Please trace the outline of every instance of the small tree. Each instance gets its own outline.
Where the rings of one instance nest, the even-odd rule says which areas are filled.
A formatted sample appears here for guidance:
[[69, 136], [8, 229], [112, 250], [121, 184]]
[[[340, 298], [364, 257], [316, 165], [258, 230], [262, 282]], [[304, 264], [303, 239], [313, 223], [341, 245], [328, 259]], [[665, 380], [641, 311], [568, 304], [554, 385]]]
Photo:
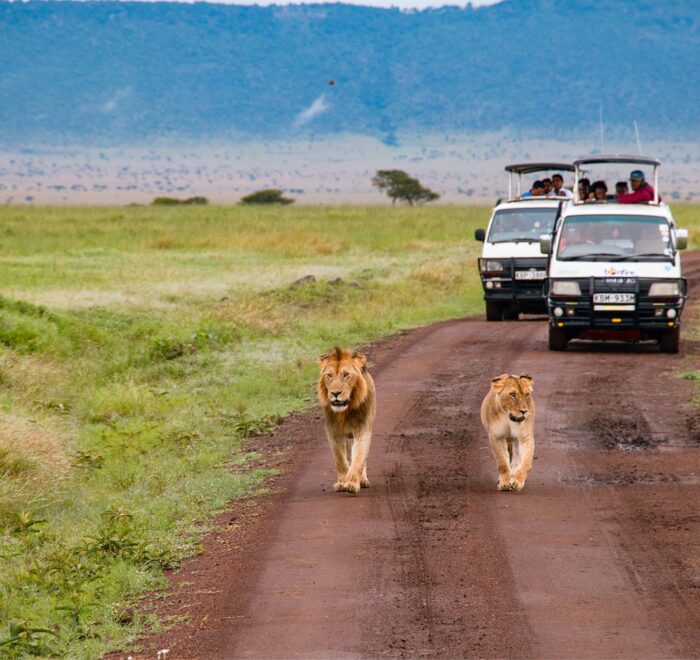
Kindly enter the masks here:
[[433, 201], [439, 198], [439, 194], [423, 186], [418, 179], [412, 177], [402, 170], [378, 170], [372, 180], [373, 185], [380, 190], [385, 191], [392, 201], [392, 207], [399, 200], [407, 202], [410, 205]]
[[243, 197], [239, 202], [244, 205], [265, 204], [272, 204], [285, 205], [292, 204], [295, 200], [291, 198], [284, 197], [282, 191], [278, 189], [267, 189], [255, 192]]

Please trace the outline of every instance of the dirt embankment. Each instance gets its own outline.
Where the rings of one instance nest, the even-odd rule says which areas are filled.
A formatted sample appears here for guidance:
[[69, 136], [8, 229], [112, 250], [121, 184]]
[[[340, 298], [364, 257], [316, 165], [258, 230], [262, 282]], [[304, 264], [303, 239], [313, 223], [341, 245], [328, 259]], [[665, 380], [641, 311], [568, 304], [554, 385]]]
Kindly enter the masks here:
[[[501, 657], [695, 657], [700, 647], [700, 515], [697, 502], [700, 482], [700, 438], [697, 433], [697, 410], [689, 407], [690, 385], [674, 376], [684, 357], [661, 355], [652, 347], [574, 345], [564, 354], [546, 351], [546, 325], [541, 321], [496, 324], [467, 319], [420, 329], [379, 345], [370, 352], [379, 395], [379, 411], [370, 458], [371, 487], [356, 497], [331, 492], [335, 474], [316, 410], [288, 419], [270, 443], [293, 448], [274, 494], [249, 507], [238, 505], [222, 518], [219, 530], [208, 538], [204, 555], [189, 561], [173, 577], [173, 595], [159, 607], [165, 614], [188, 615], [188, 621], [145, 643], [150, 658], [157, 649], [170, 648], [170, 658], [217, 657], [374, 657], [378, 656]], [[479, 419], [479, 406], [491, 377], [505, 371], [533, 375], [537, 405], [536, 458], [526, 489], [520, 494], [496, 492], [496, 470]], [[700, 254], [686, 259], [686, 272], [698, 291]]]

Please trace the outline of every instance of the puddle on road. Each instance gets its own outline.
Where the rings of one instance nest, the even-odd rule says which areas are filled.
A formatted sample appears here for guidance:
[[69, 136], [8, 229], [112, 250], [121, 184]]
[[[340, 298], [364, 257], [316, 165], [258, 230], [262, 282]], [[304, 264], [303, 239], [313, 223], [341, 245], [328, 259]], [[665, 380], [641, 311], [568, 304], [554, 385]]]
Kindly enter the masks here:
[[694, 484], [700, 481], [696, 476], [680, 476], [673, 474], [659, 472], [653, 473], [634, 473], [616, 472], [614, 473], [595, 473], [573, 476], [575, 477], [563, 477], [559, 480], [565, 484], [576, 485], [599, 486], [614, 486], [637, 485], [668, 483]]
[[588, 424], [588, 429], [595, 443], [609, 450], [642, 452], [654, 449], [667, 439], [653, 435], [646, 420], [640, 415], [631, 418], [609, 417], [596, 416], [592, 418]]

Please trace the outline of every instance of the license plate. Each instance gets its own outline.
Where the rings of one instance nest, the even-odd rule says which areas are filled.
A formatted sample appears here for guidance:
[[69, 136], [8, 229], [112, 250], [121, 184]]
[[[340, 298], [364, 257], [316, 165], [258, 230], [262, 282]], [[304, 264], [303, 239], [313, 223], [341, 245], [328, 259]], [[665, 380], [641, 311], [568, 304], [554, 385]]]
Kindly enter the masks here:
[[636, 300], [635, 294], [631, 293], [598, 293], [593, 296], [593, 303], [624, 304], [634, 304]]
[[546, 270], [529, 270], [527, 271], [521, 270], [519, 271], [515, 271], [515, 280], [541, 280], [545, 279], [546, 275]]

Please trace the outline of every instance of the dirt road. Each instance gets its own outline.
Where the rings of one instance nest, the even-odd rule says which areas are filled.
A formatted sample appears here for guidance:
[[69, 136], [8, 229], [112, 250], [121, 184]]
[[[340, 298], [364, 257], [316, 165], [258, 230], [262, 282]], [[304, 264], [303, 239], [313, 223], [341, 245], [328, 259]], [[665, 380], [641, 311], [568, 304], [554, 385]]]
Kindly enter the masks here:
[[[563, 354], [546, 351], [546, 325], [541, 320], [491, 324], [467, 319], [424, 328], [386, 342], [370, 351], [380, 402], [368, 472], [373, 486], [356, 496], [330, 492], [335, 475], [317, 411], [293, 417], [281, 426], [275, 442], [294, 446], [284, 475], [276, 483], [276, 492], [247, 514], [233, 511], [221, 521], [232, 520], [208, 540], [206, 554], [188, 562], [173, 579], [176, 588], [164, 611], [191, 617], [188, 621], [146, 644], [151, 650], [170, 648], [170, 657], [332, 658], [385, 656], [638, 658], [697, 657], [700, 644], [700, 420], [689, 404], [690, 385], [672, 374], [682, 363], [682, 356], [661, 355], [653, 347], [578, 345]], [[533, 375], [537, 405], [536, 461], [525, 491], [517, 494], [496, 492], [496, 471], [479, 418], [479, 407], [491, 377], [505, 371]], [[700, 278], [700, 257], [692, 254], [685, 269], [696, 283]]]

